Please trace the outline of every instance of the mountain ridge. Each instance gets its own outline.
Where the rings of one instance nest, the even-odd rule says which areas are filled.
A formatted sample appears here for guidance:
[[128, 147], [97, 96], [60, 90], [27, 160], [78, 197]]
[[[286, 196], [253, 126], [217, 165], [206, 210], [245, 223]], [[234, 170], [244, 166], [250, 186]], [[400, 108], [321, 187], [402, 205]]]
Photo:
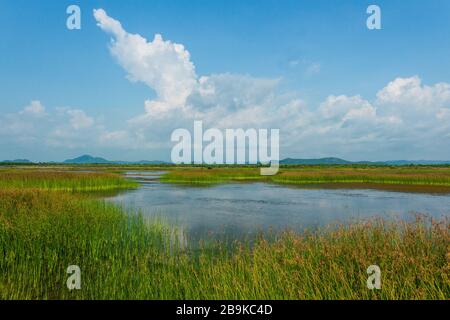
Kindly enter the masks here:
[[399, 160], [377, 161], [350, 161], [339, 158], [333, 157], [328, 157], [324, 158], [310, 159], [305, 159], [287, 158], [280, 161], [280, 164], [296, 164], [300, 165], [302, 164], [306, 165], [310, 164], [311, 165], [326, 164], [330, 165], [335, 164], [341, 165], [346, 164], [357, 164], [380, 165], [417, 165], [445, 165], [450, 164], [450, 160]]
[[33, 162], [27, 159], [16, 159], [14, 160], [6, 160], [0, 161], [0, 163], [31, 163]]
[[129, 161], [120, 161], [108, 160], [104, 158], [100, 157], [95, 157], [88, 155], [83, 155], [76, 158], [64, 160], [63, 163], [70, 164], [167, 164], [167, 162], [156, 160], [151, 160]]
[[[378, 161], [350, 161], [335, 157], [325, 157], [323, 158], [286, 158], [280, 161], [280, 165], [349, 165], [356, 164], [379, 165], [401, 166], [402, 165], [450, 165], [450, 160], [400, 160]], [[67, 164], [139, 164], [143, 165], [148, 164], [170, 164], [170, 162], [155, 160], [125, 161], [108, 160], [102, 157], [96, 157], [86, 154], [72, 159], [67, 159], [61, 162], [55, 161], [46, 162], [44, 163]], [[6, 160], [0, 161], [3, 164], [30, 164], [37, 163], [26, 159], [16, 159], [14, 160]]]

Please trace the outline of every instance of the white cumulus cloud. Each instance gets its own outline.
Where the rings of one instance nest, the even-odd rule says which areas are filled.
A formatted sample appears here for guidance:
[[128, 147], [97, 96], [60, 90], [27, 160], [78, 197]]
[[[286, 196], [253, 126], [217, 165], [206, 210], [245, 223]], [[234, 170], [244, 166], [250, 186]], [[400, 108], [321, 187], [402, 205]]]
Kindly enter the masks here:
[[111, 53], [128, 74], [128, 78], [132, 81], [139, 81], [144, 83], [156, 91], [157, 101], [149, 101], [145, 104], [149, 113], [153, 112], [157, 115], [175, 106], [180, 106], [184, 105], [186, 99], [191, 93], [197, 82], [197, 78], [194, 65], [190, 60], [190, 55], [183, 45], [164, 40], [160, 34], [155, 34], [154, 38], [151, 42], [137, 34], [131, 34], [125, 31], [120, 22], [108, 16], [103, 9], [94, 10], [94, 16], [97, 21], [100, 28], [112, 36], [112, 40], [110, 46]]
[[[228, 128], [248, 127], [259, 128], [280, 128], [283, 148], [290, 156], [309, 156], [332, 155], [357, 158], [373, 158], [383, 154], [391, 158], [402, 157], [398, 152], [405, 152], [406, 147], [410, 155], [433, 152], [432, 148], [438, 145], [450, 147], [448, 140], [443, 138], [448, 130], [447, 121], [450, 108], [450, 84], [444, 82], [426, 86], [419, 77], [396, 78], [378, 91], [376, 99], [370, 100], [360, 96], [330, 95], [316, 107], [307, 105], [297, 93], [279, 93], [279, 79], [268, 79], [229, 73], [197, 76], [188, 52], [183, 45], [165, 40], [157, 33], [151, 42], [140, 35], [127, 32], [118, 21], [108, 16], [103, 9], [94, 10], [94, 15], [101, 29], [112, 35], [110, 50], [112, 55], [128, 74], [129, 80], [143, 82], [156, 92], [156, 99], [145, 101], [145, 113], [131, 119], [124, 131], [110, 131], [103, 135], [102, 141], [134, 141], [134, 145], [169, 147], [168, 141], [172, 130], [180, 127], [191, 128], [194, 119], [203, 120], [207, 127]], [[320, 64], [312, 64], [310, 73], [320, 72]], [[430, 139], [433, 143], [423, 143], [424, 139]]]
[[45, 108], [41, 103], [41, 102], [37, 100], [32, 100], [29, 105], [26, 106], [21, 113], [40, 117], [46, 115]]
[[91, 127], [94, 123], [94, 119], [91, 117], [87, 116], [85, 112], [81, 110], [77, 109], [69, 109], [71, 110], [67, 110], [67, 113], [70, 117], [70, 122], [71, 126], [75, 129], [82, 129]]

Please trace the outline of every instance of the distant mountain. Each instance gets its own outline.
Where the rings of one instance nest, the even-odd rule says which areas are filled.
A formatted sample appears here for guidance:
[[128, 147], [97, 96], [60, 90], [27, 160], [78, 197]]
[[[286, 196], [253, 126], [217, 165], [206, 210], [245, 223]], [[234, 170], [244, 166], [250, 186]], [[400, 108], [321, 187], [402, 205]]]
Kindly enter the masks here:
[[384, 162], [385, 164], [394, 165], [412, 165], [410, 164], [417, 165], [444, 165], [450, 164], [450, 161], [430, 160], [415, 160], [411, 161], [403, 160], [395, 160], [393, 161], [388, 161]]
[[16, 159], [14, 160], [8, 160], [0, 161], [0, 163], [33, 163], [29, 160], [27, 159]]
[[356, 161], [356, 162], [344, 160], [339, 158], [329, 157], [330, 158], [308, 159], [299, 159], [287, 158], [280, 161], [280, 164], [291, 165], [335, 165], [356, 164], [379, 165], [389, 165], [393, 166], [410, 165], [443, 165], [450, 164], [450, 161], [428, 160], [403, 160], [383, 161], [379, 161], [375, 162], [371, 161]]
[[331, 164], [352, 164], [352, 162], [341, 159], [340, 158], [328, 157], [329, 158], [311, 159], [299, 159], [287, 158], [283, 160], [280, 161], [280, 164], [297, 164], [310, 165]]
[[[280, 164], [285, 165], [347, 165], [356, 164], [379, 165], [401, 166], [404, 165], [450, 165], [450, 160], [402, 160], [380, 161], [376, 162], [370, 161], [350, 161], [334, 157], [329, 157], [325, 158], [299, 159], [291, 158], [287, 158], [280, 161]], [[169, 164], [169, 162], [155, 160], [125, 161], [113, 161], [100, 157], [94, 157], [90, 155], [83, 155], [76, 158], [63, 161], [64, 164], [121, 164], [150, 165]], [[33, 162], [27, 159], [16, 159], [14, 160], [8, 160], [0, 161], [0, 164], [32, 164]], [[56, 164], [61, 162], [53, 162], [46, 162]]]
[[148, 161], [150, 160], [130, 161], [113, 161], [105, 159], [101, 157], [94, 157], [90, 155], [82, 155], [82, 156], [72, 159], [65, 160], [63, 163], [70, 164], [139, 164], [143, 165], [148, 164], [166, 164], [166, 162], [156, 160]]
[[82, 155], [82, 156], [72, 159], [68, 159], [63, 162], [63, 163], [72, 164], [107, 164], [112, 162], [100, 157], [95, 157], [88, 155]]

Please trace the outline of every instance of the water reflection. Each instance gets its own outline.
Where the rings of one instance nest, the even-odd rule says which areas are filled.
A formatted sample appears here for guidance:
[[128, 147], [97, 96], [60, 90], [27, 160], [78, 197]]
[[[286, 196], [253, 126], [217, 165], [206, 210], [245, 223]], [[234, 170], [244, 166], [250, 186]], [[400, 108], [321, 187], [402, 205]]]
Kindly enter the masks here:
[[412, 219], [415, 213], [426, 214], [437, 218], [450, 215], [450, 196], [446, 194], [430, 194], [371, 189], [341, 188], [295, 187], [262, 183], [236, 183], [216, 185], [205, 188], [199, 188], [161, 183], [157, 179], [162, 172], [154, 172], [143, 174], [136, 172], [130, 172], [126, 175], [137, 180], [143, 185], [140, 189], [131, 190], [109, 197], [109, 201], [121, 204], [128, 208], [139, 209], [146, 215], [162, 217], [166, 220], [182, 226], [190, 237], [196, 239], [206, 237], [232, 238], [249, 236], [257, 232], [271, 229], [275, 231], [288, 228], [294, 230], [313, 229], [337, 222], [346, 223], [355, 219], [362, 219], [377, 216], [389, 219]]

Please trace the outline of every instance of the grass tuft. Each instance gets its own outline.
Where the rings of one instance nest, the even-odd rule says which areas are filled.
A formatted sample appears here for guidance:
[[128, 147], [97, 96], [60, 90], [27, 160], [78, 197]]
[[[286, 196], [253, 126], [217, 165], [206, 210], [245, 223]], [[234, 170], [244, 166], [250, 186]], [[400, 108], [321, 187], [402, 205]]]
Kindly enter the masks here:
[[59, 172], [37, 171], [24, 171], [14, 170], [12, 171], [0, 171], [0, 189], [34, 189], [75, 192], [80, 191], [101, 191], [128, 188], [134, 188], [138, 186], [138, 183], [132, 180], [126, 179], [122, 176], [118, 174], [95, 172], [73, 172], [63, 171]]

